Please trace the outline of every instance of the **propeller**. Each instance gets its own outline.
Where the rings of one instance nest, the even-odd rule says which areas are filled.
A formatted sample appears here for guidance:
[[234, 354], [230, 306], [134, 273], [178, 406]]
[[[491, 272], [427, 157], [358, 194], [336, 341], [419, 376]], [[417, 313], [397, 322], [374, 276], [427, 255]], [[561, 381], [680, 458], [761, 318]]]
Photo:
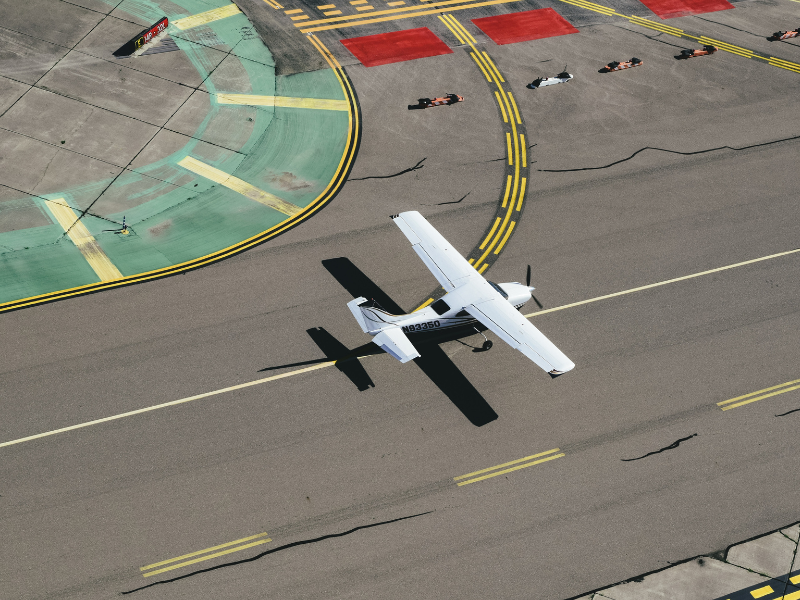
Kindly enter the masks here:
[[[526, 281], [526, 285], [532, 292], [534, 288], [531, 288], [531, 266], [529, 265], [527, 266]], [[531, 297], [539, 308], [540, 309], [544, 309], [542, 304], [531, 292]]]

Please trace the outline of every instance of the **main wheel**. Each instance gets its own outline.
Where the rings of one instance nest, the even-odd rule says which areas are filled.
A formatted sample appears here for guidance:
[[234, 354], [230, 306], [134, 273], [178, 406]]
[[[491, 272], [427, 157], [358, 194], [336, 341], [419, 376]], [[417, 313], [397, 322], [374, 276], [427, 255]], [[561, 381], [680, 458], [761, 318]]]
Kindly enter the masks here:
[[482, 348], [482, 350], [487, 351], [492, 348], [493, 344], [491, 340], [487, 340], [483, 343]]

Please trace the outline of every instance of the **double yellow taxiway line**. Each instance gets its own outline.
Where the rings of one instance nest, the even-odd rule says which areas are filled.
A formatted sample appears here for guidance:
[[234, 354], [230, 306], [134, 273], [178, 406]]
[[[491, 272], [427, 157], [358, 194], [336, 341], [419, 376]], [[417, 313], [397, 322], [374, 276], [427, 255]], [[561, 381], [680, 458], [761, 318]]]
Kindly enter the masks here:
[[186, 554], [151, 564], [140, 568], [143, 577], [148, 577], [194, 564], [268, 543], [272, 541], [266, 532], [261, 533]]
[[788, 392], [800, 389], [800, 379], [798, 379], [743, 395], [717, 403], [723, 411], [725, 411]]
[[558, 447], [547, 451], [514, 460], [453, 478], [458, 486], [463, 486], [533, 466], [566, 456]]
[[[229, 392], [270, 382], [334, 366], [338, 361], [326, 361], [315, 365], [228, 387], [180, 399], [74, 425], [20, 438], [0, 443], [0, 448], [10, 446], [80, 429], [149, 412], [219, 395]], [[674, 283], [704, 276], [768, 260], [800, 253], [800, 248], [705, 271], [606, 295], [600, 296], [577, 302], [529, 314], [524, 316], [529, 318], [629, 294], [635, 293]], [[768, 396], [759, 396], [759, 400]], [[365, 357], [354, 357], [359, 360]]]

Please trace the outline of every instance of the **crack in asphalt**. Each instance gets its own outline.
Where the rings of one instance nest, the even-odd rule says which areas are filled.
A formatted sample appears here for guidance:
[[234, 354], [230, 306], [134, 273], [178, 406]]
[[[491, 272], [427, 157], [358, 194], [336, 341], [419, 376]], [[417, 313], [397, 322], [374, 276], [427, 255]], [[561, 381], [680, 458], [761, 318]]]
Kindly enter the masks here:
[[696, 433], [689, 436], [682, 438], [667, 446], [663, 448], [656, 451], [650, 452], [642, 456], [636, 458], [628, 459], [621, 459], [622, 461], [627, 462], [633, 461], [640, 460], [649, 456], [653, 455], [669, 450], [673, 449], [678, 448], [681, 442], [686, 441], [699, 435]]
[[654, 147], [645, 147], [638, 150], [628, 157], [603, 166], [556, 170], [554, 169], [537, 169], [541, 172], [557, 172], [555, 173], [597, 170], [605, 169], [630, 160], [646, 150], [655, 150], [663, 152], [688, 156], [703, 154], [726, 149], [737, 152], [784, 142], [800, 139], [800, 135], [790, 137], [737, 148], [729, 145], [691, 152], [684, 152], [665, 149]]
[[780, 417], [796, 412], [800, 411], [800, 408], [796, 409], [794, 409], [787, 412], [775, 415], [775, 417]]
[[456, 201], [452, 201], [444, 202], [436, 204], [436, 206], [452, 204], [456, 204], [462, 202], [466, 197], [470, 195], [471, 191], [466, 194]]
[[406, 169], [394, 174], [382, 176], [372, 176], [357, 178], [348, 178], [348, 181], [358, 181], [372, 179], [383, 179], [396, 177], [404, 174], [418, 170], [425, 167], [421, 164], [428, 158], [426, 157], [421, 159], [417, 164], [410, 168]]
[[304, 545], [316, 543], [333, 538], [346, 536], [361, 530], [389, 524], [430, 514], [435, 511], [427, 511], [425, 512], [366, 525], [362, 525], [343, 532], [326, 535], [306, 540], [301, 540], [280, 546], [245, 559], [230, 562], [185, 574], [168, 580], [159, 581], [130, 590], [120, 592], [120, 595], [125, 595], [163, 584], [171, 583], [197, 575], [227, 567], [253, 562], [271, 554], [294, 547]]

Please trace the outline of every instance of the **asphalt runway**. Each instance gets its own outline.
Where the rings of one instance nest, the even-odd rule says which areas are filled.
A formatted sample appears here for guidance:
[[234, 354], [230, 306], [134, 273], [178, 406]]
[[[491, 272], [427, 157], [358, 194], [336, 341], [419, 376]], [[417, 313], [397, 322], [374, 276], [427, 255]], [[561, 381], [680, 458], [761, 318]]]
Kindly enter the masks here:
[[[535, 317], [532, 322], [576, 363], [576, 370], [554, 380], [497, 339], [490, 352], [472, 352], [484, 340], [479, 335], [425, 349], [421, 362], [403, 365], [380, 353], [330, 368], [323, 363], [368, 343], [345, 305], [356, 293], [384, 294], [406, 311], [417, 307], [437, 285], [388, 215], [418, 209], [463, 253], [479, 242], [502, 194], [505, 144], [492, 90], [466, 52], [373, 68], [347, 66], [361, 105], [364, 127], [357, 161], [343, 190], [319, 215], [277, 239], [221, 263], [170, 278], [4, 314], [0, 326], [2, 410], [0, 443], [315, 366], [320, 368], [198, 400], [0, 448], [1, 596], [11, 598], [426, 598], [568, 598], [797, 521], [798, 390], [722, 412], [716, 403], [798, 379], [800, 309], [797, 253]], [[497, 282], [522, 280], [530, 264], [538, 299], [551, 308], [798, 248], [796, 74], [729, 54], [675, 62], [678, 50], [631, 27], [604, 23], [582, 25], [581, 34], [488, 48], [515, 92], [532, 143], [528, 206], [510, 242], [486, 276]], [[745, 21], [771, 32], [781, 10], [797, 15], [795, 6], [740, 1], [736, 10], [669, 21], [755, 49], [755, 36], [731, 29]], [[542, 453], [548, 461], [459, 486], [458, 477]], [[460, 105], [414, 112], [406, 107], [417, 98], [451, 90], [468, 98]], [[531, 92], [524, 84], [567, 63], [577, 78], [569, 84]], [[601, 62], [635, 53], [647, 63], [628, 72], [598, 75]], [[768, 47], [790, 61], [800, 58], [797, 48], [783, 44]], [[148, 571], [197, 562], [149, 576], [140, 568], [183, 556]]]

